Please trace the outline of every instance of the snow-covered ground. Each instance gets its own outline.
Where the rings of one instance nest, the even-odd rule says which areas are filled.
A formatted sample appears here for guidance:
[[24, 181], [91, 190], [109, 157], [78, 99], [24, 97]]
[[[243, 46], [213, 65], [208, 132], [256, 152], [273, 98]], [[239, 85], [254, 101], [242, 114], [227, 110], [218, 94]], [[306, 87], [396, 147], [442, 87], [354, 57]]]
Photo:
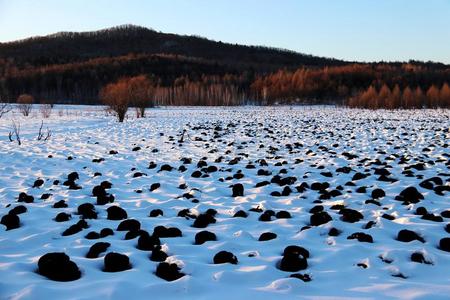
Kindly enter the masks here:
[[[16, 112], [10, 113], [0, 119], [0, 218], [20, 204], [28, 210], [19, 215], [21, 227], [9, 230], [0, 224], [0, 299], [318, 299], [357, 298], [448, 299], [450, 294], [450, 253], [439, 248], [440, 239], [450, 237], [449, 228], [450, 191], [445, 190], [450, 184], [450, 114], [449, 110], [383, 111], [352, 110], [324, 107], [163, 108], [149, 110], [146, 119], [135, 119], [133, 110], [122, 125], [100, 107], [55, 107], [50, 118], [44, 120], [43, 131], [52, 130], [48, 141], [35, 139], [42, 119], [37, 109], [27, 119]], [[116, 231], [121, 220], [108, 220], [106, 208], [119, 205], [151, 235], [155, 226], [177, 227], [182, 233], [182, 237], [160, 238], [163, 251], [168, 255], [167, 261], [178, 265], [185, 276], [170, 282], [154, 275], [159, 262], [149, 260], [151, 252], [137, 249], [138, 238], [125, 240], [126, 231]], [[49, 252], [65, 252], [80, 269], [82, 278], [67, 282], [49, 280], [37, 272], [39, 258]], [[288, 245], [298, 245], [310, 251], [307, 269], [292, 272], [279, 270], [283, 252]], [[89, 227], [75, 234], [62, 236], [65, 230], [80, 220], [77, 209], [82, 203], [93, 203], [98, 214], [97, 219], [85, 219]], [[104, 256], [110, 252], [125, 254], [130, 258], [131, 269], [114, 273], [104, 272]], [[98, 206], [91, 190], [103, 181], [109, 181], [113, 186], [106, 191], [116, 197], [113, 203]], [[192, 227], [195, 217], [209, 209], [216, 209], [215, 222], [204, 228]], [[418, 203], [394, 200], [404, 189], [413, 185], [423, 197]], [[213, 264], [213, 256], [223, 250], [234, 253], [238, 264]], [[89, 248], [98, 241], [112, 244], [97, 259], [85, 258]], [[417, 232], [425, 241], [403, 242], [396, 239], [402, 228]], [[310, 226], [311, 217], [323, 209], [333, 220], [317, 226]], [[217, 240], [195, 245], [195, 234], [204, 230], [215, 233]], [[81, 189], [73, 190], [63, 184], [70, 172], [78, 172]], [[267, 213], [265, 222], [259, 219], [264, 214], [250, 208], [290, 212], [291, 218], [278, 218]], [[441, 191], [422, 187], [420, 183], [434, 176], [442, 179]], [[13, 121], [20, 126], [21, 146], [7, 138]], [[91, 231], [99, 232], [102, 228], [111, 228], [115, 234], [97, 239], [84, 238]], [[338, 204], [360, 212], [363, 218], [349, 221]], [[358, 231], [373, 237], [373, 244], [346, 238]], [[243, 184], [243, 196], [232, 197], [232, 184]], [[61, 212], [71, 214], [71, 220], [57, 223], [53, 218]], [[34, 197], [33, 203], [17, 202], [21, 191]], [[278, 237], [268, 241], [257, 241], [263, 232], [274, 232]], [[435, 220], [426, 220], [415, 211], [421, 205]], [[426, 263], [411, 261], [411, 254], [421, 252]], [[386, 195], [372, 201], [372, 191], [381, 188]], [[289, 276], [294, 273], [309, 274], [311, 282]], [[248, 218], [232, 217], [239, 209], [248, 212]], [[148, 217], [152, 209], [161, 209], [164, 216]], [[69, 207], [53, 208], [54, 203], [64, 199]], [[173, 166], [173, 171], [160, 170], [164, 163]], [[177, 216], [184, 209], [189, 209], [190, 217]], [[385, 178], [397, 181], [382, 181], [379, 174], [387, 171]], [[160, 187], [150, 192], [150, 185], [160, 182]], [[330, 228], [336, 228], [339, 235], [329, 235]], [[43, 179], [43, 184], [33, 188], [37, 179]], [[276, 175], [290, 180], [281, 184]], [[185, 129], [184, 143], [177, 142]], [[199, 177], [190, 176], [197, 170], [201, 172]], [[270, 184], [255, 187], [265, 180]], [[41, 199], [42, 194], [52, 194], [46, 199]], [[152, 161], [157, 167], [148, 168]]]

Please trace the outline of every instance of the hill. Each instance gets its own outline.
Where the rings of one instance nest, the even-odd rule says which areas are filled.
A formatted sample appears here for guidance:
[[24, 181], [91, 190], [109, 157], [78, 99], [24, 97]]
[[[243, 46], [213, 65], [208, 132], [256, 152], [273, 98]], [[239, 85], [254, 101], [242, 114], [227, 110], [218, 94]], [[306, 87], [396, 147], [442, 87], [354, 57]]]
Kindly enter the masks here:
[[63, 32], [41, 37], [35, 37], [8, 43], [0, 44], [0, 59], [10, 58], [14, 59], [19, 68], [28, 64], [37, 66], [78, 62], [94, 58], [121, 56], [131, 53], [160, 54], [171, 54], [202, 58], [235, 66], [243, 65], [247, 67], [251, 66], [259, 70], [273, 70], [282, 67], [294, 68], [304, 65], [318, 66], [331, 65], [340, 65], [345, 62], [334, 59], [313, 56], [282, 49], [257, 46], [246, 46], [209, 40], [198, 36], [191, 36], [163, 33], [146, 28], [132, 25], [124, 25], [92, 32]]
[[393, 90], [396, 85], [402, 90], [408, 87], [421, 89], [425, 92], [435, 85], [439, 88], [446, 82], [450, 82], [450, 69], [448, 65], [437, 63], [411, 61], [407, 63], [357, 63], [303, 54], [288, 50], [258, 46], [247, 46], [214, 41], [200, 37], [164, 33], [138, 26], [125, 25], [102, 30], [89, 32], [64, 32], [0, 44], [0, 96], [3, 100], [15, 101], [20, 94], [31, 93], [37, 101], [80, 104], [99, 103], [98, 95], [102, 87], [123, 77], [142, 75], [152, 77], [157, 85], [157, 103], [175, 105], [216, 105], [249, 103], [269, 104], [287, 101], [321, 103], [341, 103], [372, 86], [378, 90], [384, 85]]

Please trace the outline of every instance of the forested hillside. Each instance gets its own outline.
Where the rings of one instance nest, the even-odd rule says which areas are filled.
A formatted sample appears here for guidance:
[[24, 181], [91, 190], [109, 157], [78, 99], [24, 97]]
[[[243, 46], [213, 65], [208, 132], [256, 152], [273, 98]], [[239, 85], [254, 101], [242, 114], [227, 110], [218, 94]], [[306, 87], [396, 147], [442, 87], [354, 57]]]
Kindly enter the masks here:
[[[396, 104], [388, 105], [387, 89], [391, 94], [400, 92], [402, 99], [404, 91], [415, 91], [414, 95], [422, 97], [420, 101], [412, 101], [417, 106], [437, 106], [447, 106], [445, 83], [450, 82], [450, 66], [441, 64], [420, 62], [398, 63], [379, 63], [363, 64], [302, 54], [287, 50], [253, 46], [247, 46], [218, 42], [195, 36], [185, 36], [163, 33], [137, 26], [126, 25], [98, 31], [78, 33], [71, 32], [59, 33], [43, 37], [35, 37], [19, 41], [0, 44], [0, 95], [3, 101], [15, 101], [20, 94], [32, 94], [37, 102], [72, 103], [99, 103], [99, 92], [104, 86], [121, 78], [142, 75], [149, 77], [156, 84], [153, 102], [164, 105], [210, 105], [299, 103], [334, 103], [368, 107], [406, 107], [411, 101], [395, 100]], [[438, 100], [429, 101], [425, 99], [430, 89], [437, 90]], [[383, 88], [384, 101], [373, 103]], [[371, 88], [370, 96], [361, 97]]]

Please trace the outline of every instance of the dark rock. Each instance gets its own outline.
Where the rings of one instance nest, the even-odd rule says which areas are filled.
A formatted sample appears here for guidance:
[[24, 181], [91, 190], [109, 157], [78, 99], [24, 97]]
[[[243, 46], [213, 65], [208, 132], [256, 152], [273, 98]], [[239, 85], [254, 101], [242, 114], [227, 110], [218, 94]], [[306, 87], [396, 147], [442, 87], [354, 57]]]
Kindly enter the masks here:
[[153, 191], [159, 188], [160, 188], [161, 184], [159, 183], [153, 183], [150, 187], [150, 191]]
[[95, 186], [92, 191], [92, 195], [96, 197], [103, 196], [105, 196], [107, 194], [104, 187], [100, 185], [96, 186]]
[[55, 218], [55, 221], [58, 222], [63, 222], [67, 221], [71, 219], [71, 215], [67, 213], [63, 212], [62, 212], [58, 214], [57, 214]]
[[152, 251], [156, 246], [160, 246], [160, 241], [158, 237], [151, 236], [146, 232], [142, 232], [139, 237], [137, 247], [137, 249], [147, 251]]
[[105, 192], [104, 194], [97, 195], [97, 200], [96, 204], [99, 205], [103, 205], [114, 202], [115, 198], [114, 196]]
[[345, 222], [352, 223], [358, 222], [360, 220], [364, 218], [364, 217], [361, 213], [357, 211], [352, 209], [344, 208], [339, 211], [339, 215], [340, 213], [342, 215], [341, 220]]
[[162, 171], [167, 171], [169, 172], [173, 170], [173, 167], [167, 164], [163, 164], [165, 165], [162, 165], [159, 171], [161, 172]]
[[270, 182], [268, 181], [261, 181], [263, 182], [259, 182], [254, 186], [257, 188], [265, 186], [270, 184]]
[[271, 213], [267, 211], [264, 212], [264, 213], [260, 215], [259, 220], [260, 221], [264, 222], [268, 222], [271, 221], [272, 218], [274, 214]]
[[289, 253], [285, 253], [279, 264], [279, 269], [283, 271], [290, 272], [298, 272], [298, 271], [306, 269], [308, 265], [306, 257], [298, 253], [287, 252]]
[[76, 280], [81, 277], [81, 273], [77, 265], [64, 253], [52, 252], [54, 253], [48, 253], [40, 257], [38, 264], [38, 273], [46, 277], [51, 280], [64, 282]]
[[168, 256], [165, 252], [160, 249], [160, 247], [157, 247], [159, 248], [153, 250], [150, 256], [150, 260], [153, 261], [158, 262], [162, 262], [166, 260]]
[[214, 217], [208, 214], [200, 214], [195, 220], [192, 226], [196, 228], [206, 228], [209, 224], [216, 223], [216, 221]]
[[100, 232], [100, 237], [102, 238], [112, 235], [114, 235], [114, 233], [112, 229], [108, 228], [103, 228]]
[[238, 263], [238, 259], [237, 258], [233, 253], [225, 251], [220, 251], [214, 256], [213, 260], [214, 264], [220, 264], [225, 263], [236, 264]]
[[102, 181], [100, 185], [102, 187], [105, 189], [109, 189], [112, 188], [112, 183], [108, 181]]
[[363, 263], [357, 263], [357, 266], [362, 268], [365, 269], [368, 267], [367, 264]]
[[421, 219], [437, 222], [443, 222], [443, 218], [441, 216], [432, 214], [433, 213], [426, 213], [428, 214], [424, 214]]
[[439, 249], [444, 250], [442, 251], [450, 252], [450, 237], [444, 237], [446, 238], [442, 238], [439, 243]]
[[385, 192], [383, 192], [385, 191], [379, 188], [372, 190], [371, 197], [374, 199], [378, 199], [386, 196]]
[[218, 170], [219, 169], [215, 166], [208, 166], [206, 170], [209, 174], [210, 173], [217, 172]]
[[310, 220], [310, 225], [313, 226], [317, 226], [328, 223], [328, 222], [332, 220], [331, 216], [326, 212], [322, 211], [323, 212], [314, 213], [316, 214], [311, 215]]
[[423, 253], [419, 252], [413, 252], [411, 256], [411, 261], [419, 263], [430, 264], [432, 263], [428, 261], [427, 261], [424, 256]]
[[359, 187], [354, 191], [357, 193], [366, 193], [367, 189], [365, 186], [361, 186], [363, 187]]
[[318, 191], [327, 189], [329, 187], [329, 183], [325, 182], [323, 183], [315, 182], [311, 184], [311, 188], [312, 190], [316, 190]]
[[212, 216], [216, 216], [218, 212], [217, 211], [217, 210], [210, 208], [204, 213]]
[[310, 256], [310, 254], [308, 250], [303, 247], [295, 245], [290, 245], [285, 248], [283, 252], [283, 256], [288, 255], [300, 255], [304, 257], [305, 258], [309, 258]]
[[424, 215], [428, 214], [428, 212], [426, 208], [422, 206], [421, 207], [417, 207], [415, 213], [417, 215]]
[[152, 217], [164, 216], [163, 215], [163, 211], [160, 209], [154, 209], [150, 212], [149, 216]]
[[192, 213], [191, 213], [189, 209], [182, 209], [182, 210], [178, 212], [177, 216], [179, 217], [183, 217], [187, 219], [192, 218], [196, 218], [197, 216]]
[[439, 214], [444, 218], [450, 218], [450, 210], [449, 211], [448, 209], [443, 211]]
[[69, 174], [68, 173], [67, 180], [70, 181], [75, 181], [79, 179], [79, 176], [77, 172], [73, 172]]
[[53, 208], [67, 208], [68, 206], [66, 202], [63, 200], [59, 200], [61, 201], [56, 202], [53, 204]]
[[388, 220], [395, 220], [395, 216], [387, 214], [383, 214], [381, 217]]
[[15, 229], [20, 227], [20, 217], [15, 214], [6, 214], [8, 215], [4, 215], [1, 219], [0, 224], [6, 226], [6, 230], [10, 230]]
[[232, 187], [232, 197], [234, 197], [243, 196], [244, 194], [244, 189], [243, 185], [238, 183], [239, 184], [234, 184]]
[[259, 241], [267, 241], [272, 240], [277, 238], [277, 234], [270, 232], [265, 232], [261, 234], [258, 240]]
[[207, 231], [199, 231], [195, 236], [195, 243], [196, 245], [200, 245], [208, 241], [216, 241], [217, 239], [216, 235], [214, 233]]
[[373, 204], [379, 206], [381, 206], [381, 203], [375, 200], [371, 199], [368, 200], [367, 201], [366, 199], [365, 204]]
[[309, 210], [309, 213], [313, 214], [321, 212], [324, 210], [324, 206], [322, 205], [317, 205], [315, 206]]
[[288, 277], [295, 278], [302, 280], [304, 282], [309, 282], [311, 281], [311, 277], [307, 274], [293, 273], [295, 274], [292, 274]]
[[248, 216], [248, 214], [244, 211], [242, 210], [240, 210], [236, 212], [233, 216], [235, 219], [236, 217], [247, 218]]
[[419, 185], [420, 186], [423, 188], [431, 190], [437, 185], [438, 186], [443, 185], [443, 180], [439, 177], [434, 177], [427, 179], [421, 182]]
[[334, 190], [333, 190], [328, 193], [331, 197], [335, 197], [343, 195], [342, 194], [342, 192], [337, 189], [336, 189]]
[[376, 223], [375, 221], [370, 221], [362, 228], [367, 229], [369, 229], [373, 227]]
[[363, 233], [364, 232], [356, 232], [347, 237], [347, 239], [356, 239], [360, 242], [362, 242], [373, 243], [373, 239], [371, 235]]
[[356, 172], [352, 178], [353, 181], [355, 181], [363, 179], [367, 177], [366, 175], [358, 172], [357, 173]]
[[410, 230], [404, 229], [398, 232], [397, 240], [403, 242], [410, 242], [416, 240], [421, 241], [419, 242], [425, 243], [425, 240], [415, 232]]
[[157, 276], [167, 281], [173, 281], [178, 279], [186, 275], [180, 272], [180, 268], [175, 264], [170, 264], [165, 262], [161, 262], [158, 266], [155, 273], [156, 275]]
[[34, 197], [23, 192], [22, 192], [19, 194], [18, 201], [19, 202], [31, 203], [34, 202]]
[[90, 240], [94, 239], [98, 239], [100, 238], [100, 234], [94, 231], [92, 231], [88, 233], [85, 237], [86, 239], [90, 239]]
[[193, 159], [184, 157], [179, 160], [183, 162], [183, 164], [191, 164], [192, 162], [192, 160]]
[[332, 229], [331, 227], [328, 233], [329, 236], [339, 236], [341, 232], [339, 232], [341, 231], [337, 229], [333, 227]]
[[93, 204], [89, 203], [84, 203], [80, 205], [79, 205], [77, 209], [77, 213], [84, 219], [97, 219], [97, 213]]
[[389, 182], [393, 183], [399, 180], [392, 178], [391, 178], [387, 176], [383, 175], [380, 176], [376, 179], [379, 181], [385, 182]]
[[119, 231], [138, 231], [141, 227], [141, 225], [139, 221], [134, 219], [129, 219], [122, 221], [118, 226], [116, 230]]
[[87, 254], [86, 253], [86, 257], [91, 259], [96, 258], [98, 258], [101, 253], [106, 252], [106, 251], [111, 244], [106, 242], [98, 242], [93, 245], [90, 248]]
[[297, 191], [297, 192], [302, 193], [306, 191], [307, 188], [308, 190], [309, 186], [306, 182], [304, 182], [302, 183], [298, 186], [295, 187]]
[[340, 210], [345, 208], [345, 205], [341, 204], [335, 204], [331, 206], [330, 209], [335, 210]]
[[405, 189], [394, 199], [401, 201], [402, 201], [408, 204], [413, 203], [417, 203], [421, 200], [425, 198], [424, 197], [415, 187], [409, 187]]
[[282, 191], [281, 194], [281, 196], [289, 196], [292, 192], [291, 188], [289, 186], [285, 186]]
[[141, 172], [136, 172], [131, 176], [134, 178], [143, 177], [141, 176], [146, 176], [146, 174]]
[[67, 236], [75, 234], [89, 227], [85, 220], [81, 220], [74, 224], [72, 225], [62, 233], [62, 236]]
[[287, 211], [281, 210], [283, 211], [278, 211], [275, 216], [276, 218], [281, 219], [286, 219], [291, 218], [291, 214]]
[[107, 209], [107, 219], [110, 220], [120, 220], [127, 219], [127, 213], [125, 210], [118, 206], [112, 206]]
[[107, 272], [117, 272], [124, 271], [126, 270], [131, 269], [131, 266], [128, 256], [127, 256], [123, 254], [113, 252], [109, 252], [104, 258], [104, 271]]
[[133, 230], [127, 232], [125, 235], [124, 239], [126, 240], [130, 240], [135, 238], [139, 236], [141, 236], [141, 234], [148, 234], [148, 232], [144, 230], [140, 229], [141, 230], [137, 230], [133, 231]]
[[8, 214], [12, 214], [17, 215], [27, 212], [27, 208], [23, 205], [19, 205], [11, 209], [8, 213]]
[[32, 187], [34, 188], [38, 188], [42, 186], [44, 184], [44, 180], [40, 179], [37, 179], [34, 183]]
[[191, 174], [191, 177], [196, 178], [200, 178], [202, 176], [202, 172], [197, 170], [195, 171]]
[[164, 226], [157, 226], [154, 228], [153, 235], [154, 236], [160, 238], [169, 238], [180, 237], [183, 235], [182, 234], [181, 230], [175, 227], [171, 227], [167, 228]]
[[49, 193], [45, 193], [41, 195], [41, 199], [43, 200], [47, 200], [53, 195]]

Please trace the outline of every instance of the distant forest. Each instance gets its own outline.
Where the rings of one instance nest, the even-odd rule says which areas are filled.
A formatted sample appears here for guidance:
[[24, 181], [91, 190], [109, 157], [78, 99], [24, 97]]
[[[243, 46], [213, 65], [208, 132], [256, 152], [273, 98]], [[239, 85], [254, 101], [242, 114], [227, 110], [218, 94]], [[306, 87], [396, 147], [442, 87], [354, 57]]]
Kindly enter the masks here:
[[450, 107], [450, 66], [438, 63], [411, 61], [407, 63], [356, 63], [302, 54], [282, 49], [238, 45], [213, 41], [195, 36], [185, 36], [161, 33], [150, 29], [129, 25], [98, 31], [79, 33], [68, 32], [7, 43], [0, 43], [0, 98], [13, 103], [22, 94], [31, 94], [38, 103], [100, 104], [100, 91], [107, 85], [123, 78], [144, 75], [153, 83], [151, 104], [162, 105], [234, 105], [249, 104], [264, 105], [306, 103], [311, 104], [336, 104], [369, 108], [395, 108]]

